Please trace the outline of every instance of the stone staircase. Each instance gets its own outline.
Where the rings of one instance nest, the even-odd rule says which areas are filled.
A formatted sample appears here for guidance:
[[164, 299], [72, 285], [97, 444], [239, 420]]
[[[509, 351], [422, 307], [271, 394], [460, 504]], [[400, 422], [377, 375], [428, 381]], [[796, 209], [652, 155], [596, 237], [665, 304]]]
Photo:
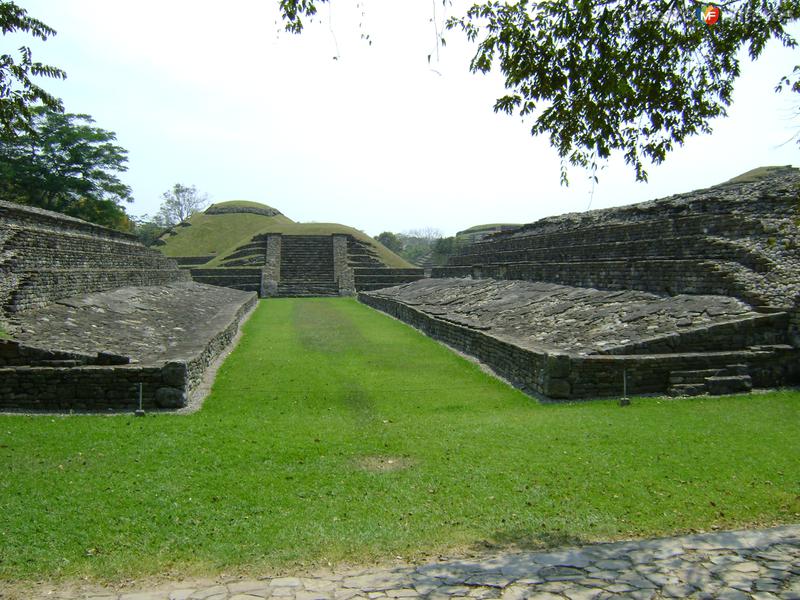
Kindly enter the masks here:
[[753, 384], [751, 377], [748, 372], [750, 368], [745, 364], [731, 364], [719, 369], [680, 370], [670, 372], [668, 394], [673, 397], [682, 396], [696, 396], [705, 394], [716, 395], [722, 395], [748, 392], [752, 390]]
[[385, 264], [380, 260], [375, 251], [371, 246], [349, 235], [347, 245], [347, 252], [348, 266], [355, 268], [378, 268], [385, 267]]
[[334, 278], [333, 241], [331, 236], [296, 235], [284, 235], [282, 238], [280, 276], [277, 295], [287, 297], [320, 296], [339, 296], [338, 285]]

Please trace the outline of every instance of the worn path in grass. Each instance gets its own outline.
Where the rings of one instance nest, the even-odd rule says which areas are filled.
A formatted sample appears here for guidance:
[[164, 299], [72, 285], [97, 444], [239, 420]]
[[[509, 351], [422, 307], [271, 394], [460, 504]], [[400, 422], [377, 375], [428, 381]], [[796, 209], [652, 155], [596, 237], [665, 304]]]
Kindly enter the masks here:
[[624, 410], [611, 401], [543, 406], [481, 372], [479, 368], [403, 324], [348, 299], [285, 299], [264, 301], [245, 327], [240, 344], [226, 361], [202, 410], [192, 415], [34, 417], [0, 416], [0, 581], [89, 577], [113, 582], [133, 578], [276, 572], [345, 562], [366, 563], [509, 546], [530, 547], [797, 522], [800, 517], [800, 405], [797, 392], [692, 400], [636, 399]]

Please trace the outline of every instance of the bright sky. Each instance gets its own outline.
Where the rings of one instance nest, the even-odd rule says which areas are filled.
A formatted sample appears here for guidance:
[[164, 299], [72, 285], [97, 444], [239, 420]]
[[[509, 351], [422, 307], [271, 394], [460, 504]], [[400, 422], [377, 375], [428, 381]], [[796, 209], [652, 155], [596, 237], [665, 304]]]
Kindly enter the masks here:
[[[456, 31], [446, 33], [447, 46], [436, 53], [433, 6], [442, 11], [439, 0], [333, 0], [333, 7], [321, 6], [321, 21], [297, 37], [281, 31], [276, 0], [17, 0], [32, 15], [58, 30], [58, 35], [42, 44], [30, 42], [36, 59], [65, 69], [69, 78], [64, 82], [43, 81], [45, 88], [63, 98], [67, 112], [92, 114], [98, 126], [117, 133], [118, 143], [129, 151], [129, 169], [121, 178], [133, 188], [135, 203], [126, 208], [132, 214], [156, 213], [162, 193], [177, 182], [195, 185], [215, 202], [242, 198], [270, 204], [296, 221], [337, 221], [373, 234], [433, 226], [447, 235], [480, 223], [529, 222], [545, 216], [587, 209], [627, 204], [716, 184], [759, 165], [798, 164], [798, 145], [788, 141], [800, 126], [795, 98], [772, 91], [780, 78], [800, 62], [800, 52], [771, 45], [755, 65], [745, 61], [729, 118], [714, 123], [714, 134], [691, 139], [659, 166], [649, 167], [650, 183], [638, 183], [620, 157], [603, 171], [592, 196], [587, 173], [572, 169], [568, 189], [559, 185], [559, 159], [546, 138], [532, 138], [521, 119], [492, 113], [492, 104], [504, 92], [500, 76], [471, 75], [467, 66], [473, 50]], [[24, 39], [6, 36], [4, 53]], [[468, 3], [455, 0], [449, 14], [459, 14]], [[371, 47], [360, 38], [361, 30], [371, 35]]]

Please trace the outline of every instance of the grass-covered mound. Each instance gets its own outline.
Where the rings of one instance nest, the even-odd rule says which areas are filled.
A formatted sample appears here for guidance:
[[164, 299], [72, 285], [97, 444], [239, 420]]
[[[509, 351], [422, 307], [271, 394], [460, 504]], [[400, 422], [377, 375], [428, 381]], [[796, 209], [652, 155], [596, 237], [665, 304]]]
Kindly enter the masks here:
[[[156, 247], [170, 257], [201, 256], [215, 256], [204, 267], [220, 267], [223, 259], [239, 247], [249, 243], [255, 235], [269, 233], [280, 233], [290, 235], [329, 235], [335, 233], [349, 234], [361, 241], [372, 246], [378, 257], [389, 267], [407, 268], [412, 265], [369, 236], [357, 229], [336, 223], [297, 223], [282, 214], [271, 216], [250, 212], [215, 214], [204, 212], [193, 215], [187, 221], [188, 225], [178, 225], [159, 239], [164, 242]], [[266, 205], [254, 202], [242, 201], [231, 201], [211, 205], [210, 210], [217, 208], [230, 209], [238, 207], [248, 209], [276, 210]]]
[[684, 400], [638, 399], [623, 409], [614, 400], [544, 406], [482, 372], [478, 367], [407, 326], [350, 299], [264, 300], [244, 329], [242, 341], [222, 367], [204, 409], [193, 415], [36, 417], [0, 415], [0, 580], [94, 576], [116, 579], [174, 571], [184, 576], [250, 569], [260, 573], [289, 565], [309, 567], [342, 561], [363, 562], [482, 547], [484, 543], [538, 545], [797, 522], [800, 505], [797, 484], [800, 474], [800, 404], [797, 392]]
[[778, 172], [792, 169], [792, 165], [788, 165], [784, 166], [766, 166], [755, 168], [744, 173], [725, 182], [730, 184], [743, 183], [751, 183], [771, 176]]

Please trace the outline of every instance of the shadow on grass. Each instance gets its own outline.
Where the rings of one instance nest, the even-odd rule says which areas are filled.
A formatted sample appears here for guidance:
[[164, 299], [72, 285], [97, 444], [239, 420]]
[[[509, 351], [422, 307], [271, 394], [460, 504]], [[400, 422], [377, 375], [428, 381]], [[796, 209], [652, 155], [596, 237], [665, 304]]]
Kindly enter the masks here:
[[487, 551], [501, 549], [513, 549], [530, 551], [557, 548], [571, 546], [579, 546], [591, 543], [590, 539], [560, 530], [543, 530], [533, 531], [529, 529], [516, 528], [497, 531], [493, 533], [489, 541], [479, 541], [472, 548], [476, 551]]

